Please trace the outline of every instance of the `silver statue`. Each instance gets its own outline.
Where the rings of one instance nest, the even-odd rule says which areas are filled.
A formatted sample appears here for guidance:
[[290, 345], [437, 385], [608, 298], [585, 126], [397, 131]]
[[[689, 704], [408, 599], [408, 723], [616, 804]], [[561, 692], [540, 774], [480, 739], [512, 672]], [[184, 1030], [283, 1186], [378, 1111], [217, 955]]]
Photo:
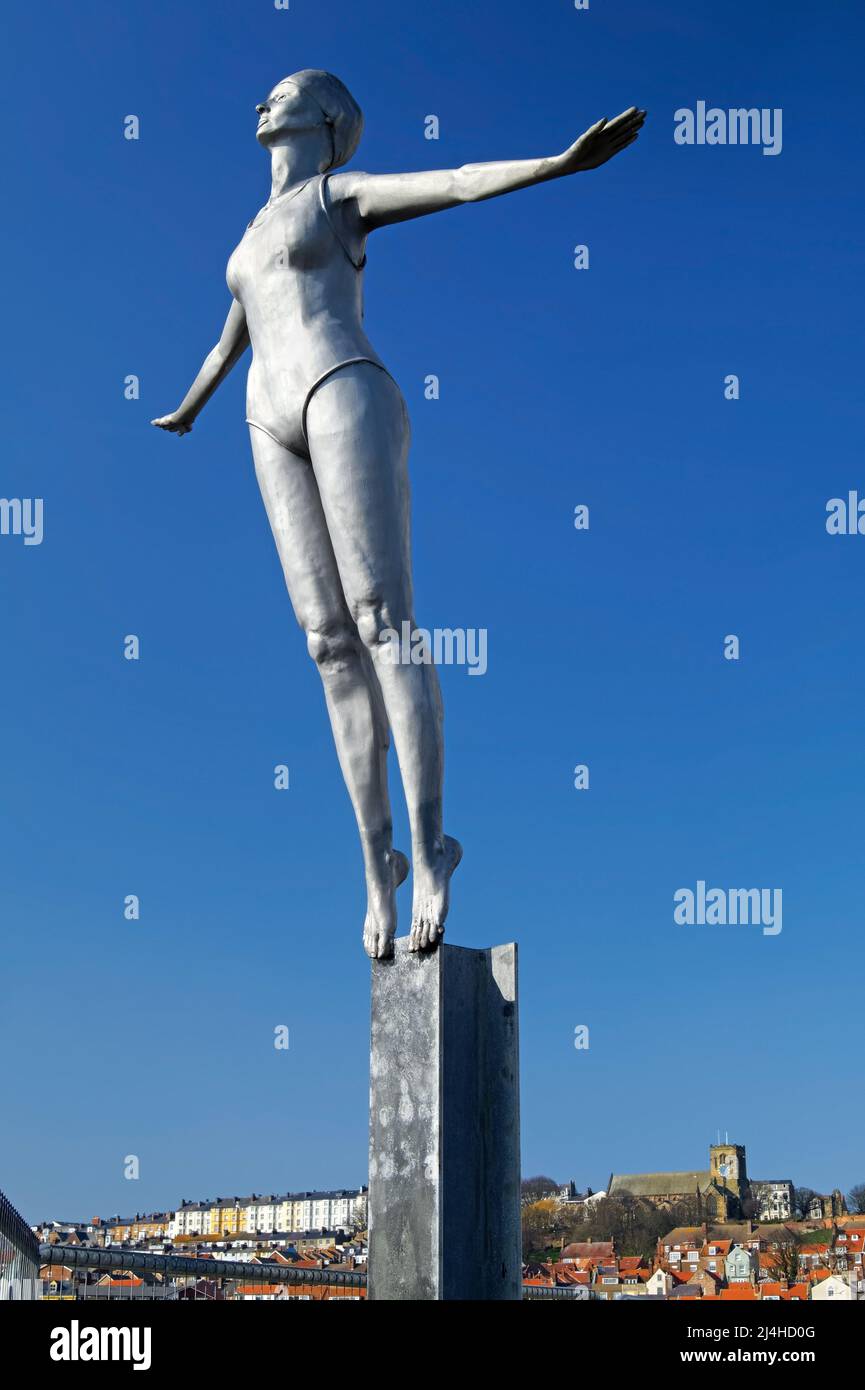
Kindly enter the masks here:
[[434, 665], [394, 661], [382, 634], [414, 631], [408, 474], [409, 421], [402, 393], [363, 332], [362, 287], [366, 235], [377, 228], [600, 166], [636, 139], [646, 112], [632, 107], [610, 122], [601, 119], [562, 154], [538, 159], [484, 163], [455, 169], [386, 175], [333, 171], [352, 158], [361, 137], [363, 114], [341, 81], [324, 71], [304, 70], [279, 82], [258, 106], [257, 141], [272, 154], [272, 195], [250, 222], [227, 266], [227, 282], [234, 298], [221, 335], [178, 409], [151, 423], [181, 436], [189, 432], [198, 413], [250, 344], [253, 349], [247, 392], [247, 414], [256, 472], [295, 613], [322, 679], [337, 752], [359, 826], [368, 894], [363, 944], [371, 958], [391, 954], [396, 926], [395, 889], [407, 878], [409, 860], [393, 847], [387, 779], [387, 752], [392, 728], [410, 821], [414, 882], [410, 946], [416, 950], [434, 946], [443, 934], [449, 903], [449, 880], [463, 853], [458, 841], [442, 832], [443, 749], [441, 696]]

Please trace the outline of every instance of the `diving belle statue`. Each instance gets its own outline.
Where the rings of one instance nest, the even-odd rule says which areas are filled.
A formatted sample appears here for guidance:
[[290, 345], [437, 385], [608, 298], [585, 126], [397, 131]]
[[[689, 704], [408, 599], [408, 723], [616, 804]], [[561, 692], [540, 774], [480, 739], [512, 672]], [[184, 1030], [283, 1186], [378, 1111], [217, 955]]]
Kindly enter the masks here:
[[386, 758], [392, 729], [409, 816], [414, 880], [410, 948], [434, 947], [443, 935], [449, 903], [449, 881], [463, 854], [459, 842], [442, 831], [443, 740], [441, 695], [434, 665], [395, 661], [383, 633], [414, 631], [408, 466], [410, 426], [402, 393], [365, 334], [361, 315], [366, 236], [382, 227], [600, 166], [636, 140], [646, 113], [636, 107], [594, 125], [563, 153], [546, 158], [483, 163], [454, 169], [383, 175], [333, 171], [349, 162], [361, 138], [363, 114], [344, 84], [325, 71], [303, 70], [279, 82], [258, 106], [257, 140], [272, 156], [272, 195], [251, 221], [228, 262], [227, 280], [233, 299], [222, 333], [177, 410], [151, 423], [179, 435], [186, 434], [209, 398], [251, 344], [246, 407], [255, 469], [294, 610], [321, 676], [336, 747], [361, 836], [368, 898], [363, 940], [373, 959], [391, 955], [396, 927], [395, 891], [410, 871], [406, 856], [393, 848]]

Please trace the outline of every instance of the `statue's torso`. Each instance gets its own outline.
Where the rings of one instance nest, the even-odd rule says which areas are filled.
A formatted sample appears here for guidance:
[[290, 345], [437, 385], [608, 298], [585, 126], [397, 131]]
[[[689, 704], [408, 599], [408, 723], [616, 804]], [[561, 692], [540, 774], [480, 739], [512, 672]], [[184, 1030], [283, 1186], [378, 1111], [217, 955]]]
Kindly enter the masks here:
[[315, 382], [340, 362], [362, 357], [380, 363], [364, 332], [362, 272], [348, 256], [361, 248], [343, 248], [320, 202], [320, 178], [314, 178], [298, 192], [278, 200], [255, 218], [229, 259], [226, 276], [230, 291], [244, 308], [253, 352], [247, 387], [247, 418], [290, 447], [302, 452], [301, 413]]

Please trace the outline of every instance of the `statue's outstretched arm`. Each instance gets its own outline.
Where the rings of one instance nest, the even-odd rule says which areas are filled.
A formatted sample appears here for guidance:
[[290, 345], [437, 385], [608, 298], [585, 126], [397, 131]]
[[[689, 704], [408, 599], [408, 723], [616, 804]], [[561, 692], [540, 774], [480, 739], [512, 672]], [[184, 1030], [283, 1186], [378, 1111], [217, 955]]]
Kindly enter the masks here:
[[591, 127], [568, 149], [561, 154], [537, 159], [483, 163], [459, 168], [388, 175], [374, 175], [348, 172], [335, 175], [330, 182], [331, 195], [338, 203], [355, 205], [363, 232], [466, 203], [480, 201], [569, 174], [598, 167], [635, 140], [645, 119], [646, 111], [633, 107], [611, 121], [601, 120]]
[[244, 310], [237, 301], [233, 300], [219, 341], [208, 355], [187, 394], [179, 407], [169, 415], [151, 420], [153, 425], [182, 435], [190, 431], [195, 418], [244, 352], [250, 341]]

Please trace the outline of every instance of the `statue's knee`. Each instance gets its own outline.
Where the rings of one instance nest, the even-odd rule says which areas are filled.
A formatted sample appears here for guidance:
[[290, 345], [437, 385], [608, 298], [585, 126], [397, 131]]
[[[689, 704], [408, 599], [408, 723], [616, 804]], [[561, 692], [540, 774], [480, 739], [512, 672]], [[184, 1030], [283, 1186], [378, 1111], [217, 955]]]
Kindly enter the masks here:
[[307, 646], [310, 657], [322, 671], [332, 671], [344, 669], [357, 654], [357, 641], [348, 626], [326, 628], [307, 628]]
[[387, 625], [383, 622], [381, 605], [374, 601], [370, 601], [359, 605], [354, 615], [360, 639], [367, 648], [373, 648], [378, 644], [382, 630]]
[[398, 634], [402, 631], [399, 619], [395, 617], [389, 605], [382, 600], [370, 599], [357, 605], [354, 615], [359, 638], [367, 648], [373, 650], [391, 637], [394, 632]]

